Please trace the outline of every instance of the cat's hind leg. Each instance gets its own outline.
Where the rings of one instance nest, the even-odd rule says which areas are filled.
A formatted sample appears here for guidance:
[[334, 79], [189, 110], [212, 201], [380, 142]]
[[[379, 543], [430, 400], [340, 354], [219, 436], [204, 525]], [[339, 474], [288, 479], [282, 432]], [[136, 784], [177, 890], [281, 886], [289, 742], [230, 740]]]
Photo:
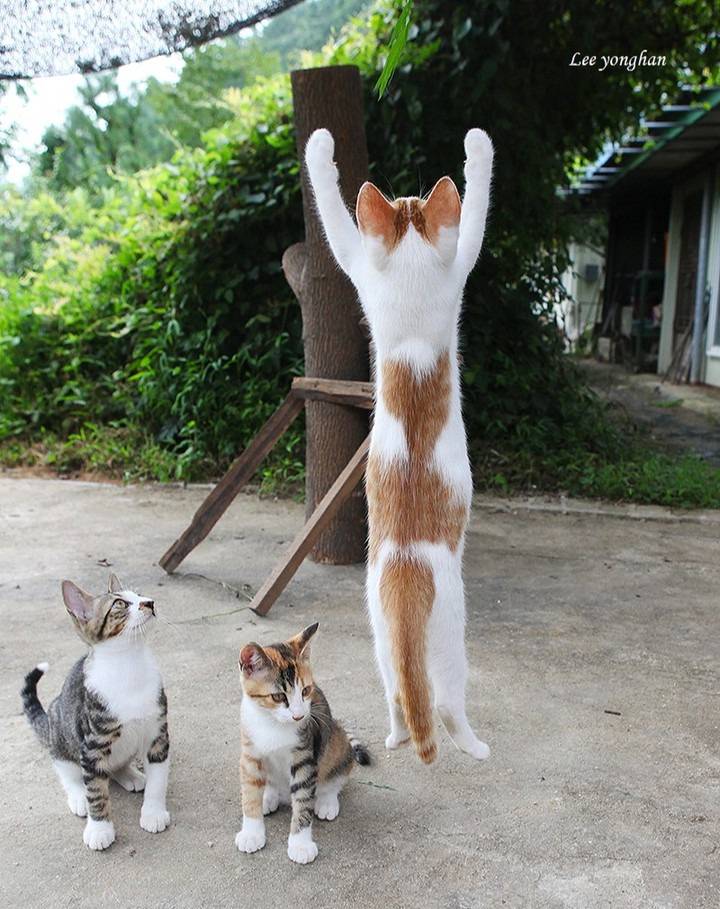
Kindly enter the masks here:
[[129, 762], [126, 766], [119, 768], [112, 773], [112, 779], [127, 791], [141, 792], [145, 787], [145, 775], [135, 766], [133, 762]]
[[399, 702], [397, 676], [392, 660], [389, 633], [380, 598], [379, 581], [382, 573], [383, 561], [379, 559], [376, 564], [368, 567], [367, 588], [368, 606], [374, 634], [376, 657], [384, 685], [390, 723], [390, 732], [385, 741], [386, 749], [393, 750], [410, 742], [410, 734]]
[[467, 664], [465, 649], [465, 619], [464, 596], [459, 553], [455, 554], [446, 551], [434, 553], [433, 566], [435, 572], [437, 596], [428, 626], [428, 640], [429, 672], [432, 680], [435, 699], [435, 706], [447, 732], [458, 749], [479, 760], [487, 759], [491, 753], [489, 747], [475, 736], [467, 718], [465, 702], [466, 698]]
[[82, 769], [79, 764], [72, 761], [57, 759], [53, 761], [54, 769], [62, 785], [67, 797], [67, 803], [72, 813], [80, 817], [87, 817], [87, 801], [83, 779]]

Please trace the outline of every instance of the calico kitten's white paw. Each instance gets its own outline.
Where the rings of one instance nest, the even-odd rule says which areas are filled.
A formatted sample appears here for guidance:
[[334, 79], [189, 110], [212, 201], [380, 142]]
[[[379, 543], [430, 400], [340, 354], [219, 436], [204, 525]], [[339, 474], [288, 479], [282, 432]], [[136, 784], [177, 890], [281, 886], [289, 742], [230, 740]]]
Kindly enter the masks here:
[[293, 861], [300, 864], [305, 864], [313, 862], [317, 856], [318, 852], [317, 844], [312, 839], [311, 828], [308, 827], [296, 834], [290, 834], [288, 841], [288, 857]]
[[148, 832], [155, 833], [164, 831], [170, 823], [170, 813], [163, 807], [142, 805], [140, 819], [140, 827]]
[[408, 744], [410, 741], [410, 735], [405, 733], [392, 732], [385, 740], [385, 747], [389, 750], [394, 750]]
[[276, 811], [279, 805], [279, 794], [277, 790], [266, 785], [263, 795], [263, 815], [268, 815]]
[[329, 164], [334, 166], [333, 160], [334, 154], [334, 140], [331, 134], [327, 129], [322, 128], [314, 131], [309, 138], [306, 147], [305, 157], [309, 168], [321, 167]]
[[316, 816], [320, 819], [329, 821], [333, 820], [338, 816], [340, 808], [337, 795], [327, 795], [320, 795], [317, 797], [314, 811]]
[[478, 161], [483, 162], [493, 157], [493, 145], [487, 133], [479, 128], [473, 128], [466, 134], [464, 146], [465, 145], [466, 158], [470, 162]]
[[83, 838], [85, 845], [94, 850], [103, 850], [109, 847], [115, 840], [115, 830], [112, 821], [104, 820], [99, 821], [88, 818], [83, 834]]
[[127, 791], [134, 791], [139, 792], [143, 790], [145, 786], [145, 775], [130, 765], [115, 772], [112, 777], [119, 785]]
[[87, 817], [87, 800], [84, 791], [80, 791], [68, 794], [67, 801], [70, 811], [75, 815], [79, 817]]
[[235, 838], [235, 844], [239, 851], [247, 853], [253, 853], [263, 848], [266, 844], [266, 840], [264, 824], [262, 820], [249, 818], [245, 818], [243, 822], [243, 826], [242, 830], [238, 832]]

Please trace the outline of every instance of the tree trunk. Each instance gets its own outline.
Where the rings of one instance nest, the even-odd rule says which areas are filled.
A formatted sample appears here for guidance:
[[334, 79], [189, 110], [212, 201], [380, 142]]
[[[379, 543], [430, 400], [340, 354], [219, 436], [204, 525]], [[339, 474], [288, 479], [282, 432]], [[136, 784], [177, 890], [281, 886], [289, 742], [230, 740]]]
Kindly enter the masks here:
[[[283, 267], [287, 280], [301, 305], [306, 376], [367, 382], [369, 371], [367, 338], [360, 325], [362, 314], [354, 288], [337, 265], [326, 242], [303, 164], [302, 171], [302, 191], [306, 241], [290, 247], [283, 257]], [[298, 155], [302, 163], [308, 137], [316, 128], [329, 128], [335, 139], [335, 152], [344, 200], [354, 203], [359, 189], [369, 174], [359, 70], [351, 65], [294, 71], [291, 76]], [[358, 408], [317, 401], [306, 402], [306, 516], [310, 515], [354, 454], [368, 432], [368, 413]], [[311, 553], [312, 560], [336, 564], [364, 561], [366, 550], [366, 510], [364, 490], [361, 485], [337, 514]]]

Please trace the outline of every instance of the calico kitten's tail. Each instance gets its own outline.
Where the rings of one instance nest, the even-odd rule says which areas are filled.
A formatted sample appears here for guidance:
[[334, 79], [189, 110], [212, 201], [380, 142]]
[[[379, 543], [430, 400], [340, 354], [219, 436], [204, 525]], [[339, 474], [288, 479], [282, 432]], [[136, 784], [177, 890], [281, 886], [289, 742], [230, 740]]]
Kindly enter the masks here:
[[26, 675], [21, 694], [24, 712], [31, 726], [43, 745], [48, 747], [50, 742], [49, 731], [49, 722], [47, 714], [40, 701], [37, 694], [37, 684], [48, 668], [48, 663], [39, 663], [33, 670]]
[[349, 735], [349, 743], [352, 750], [354, 759], [359, 765], [366, 766], [371, 764], [371, 756], [366, 746], [353, 736]]
[[412, 558], [398, 558], [386, 563], [380, 582], [380, 596], [389, 627], [392, 657], [398, 680], [398, 692], [397, 699], [418, 755], [424, 763], [432, 763], [438, 754], [435, 739], [430, 686], [427, 669], [427, 654], [426, 631], [435, 596], [435, 588], [431, 568]]

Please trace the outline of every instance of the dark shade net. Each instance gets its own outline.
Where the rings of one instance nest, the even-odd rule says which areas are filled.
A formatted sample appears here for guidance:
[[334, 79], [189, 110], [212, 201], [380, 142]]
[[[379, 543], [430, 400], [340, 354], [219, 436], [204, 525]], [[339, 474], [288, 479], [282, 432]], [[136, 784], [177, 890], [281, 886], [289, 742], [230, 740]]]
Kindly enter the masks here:
[[0, 0], [0, 78], [18, 78], [79, 72], [89, 73], [182, 50], [236, 32], [297, 4], [301, 0]]

